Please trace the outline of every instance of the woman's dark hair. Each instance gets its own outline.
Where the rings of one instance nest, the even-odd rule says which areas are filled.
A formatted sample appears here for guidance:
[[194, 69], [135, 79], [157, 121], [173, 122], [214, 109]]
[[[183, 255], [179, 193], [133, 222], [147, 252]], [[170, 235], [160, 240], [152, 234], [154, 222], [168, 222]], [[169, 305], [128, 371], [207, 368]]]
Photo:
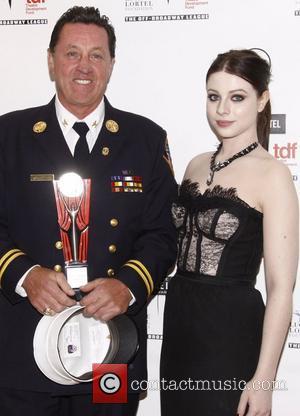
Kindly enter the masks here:
[[[219, 54], [210, 67], [206, 76], [206, 83], [211, 74], [221, 71], [224, 71], [242, 78], [250, 83], [257, 92], [258, 97], [260, 97], [264, 91], [268, 90], [268, 86], [270, 81], [271, 75], [270, 62], [268, 62], [260, 56], [253, 50], [248, 49], [242, 50], [231, 50], [225, 53]], [[271, 110], [270, 99], [266, 105], [263, 111], [258, 113], [257, 122], [257, 129], [258, 139], [261, 145], [266, 149], [268, 148], [270, 130]]]
[[62, 30], [64, 25], [68, 23], [75, 23], [94, 24], [105, 29], [108, 36], [109, 47], [111, 58], [115, 57], [116, 38], [114, 28], [110, 23], [108, 17], [104, 15], [101, 16], [98, 8], [90, 7], [86, 7], [74, 6], [66, 11], [59, 19], [56, 23], [52, 32], [49, 47], [50, 52], [53, 53], [58, 42], [60, 34]]

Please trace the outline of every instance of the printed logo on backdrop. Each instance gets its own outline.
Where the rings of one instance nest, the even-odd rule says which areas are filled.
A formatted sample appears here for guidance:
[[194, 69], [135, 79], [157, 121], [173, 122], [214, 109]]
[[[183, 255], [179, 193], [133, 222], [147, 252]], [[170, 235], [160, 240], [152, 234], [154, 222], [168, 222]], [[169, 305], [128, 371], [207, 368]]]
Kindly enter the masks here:
[[270, 134], [285, 134], [286, 132], [286, 114], [273, 114], [271, 115], [270, 130]]
[[45, 0], [27, 0], [26, 3], [26, 13], [29, 14], [35, 14], [39, 12], [44, 12], [47, 10], [47, 6], [46, 5], [47, 1]]
[[295, 6], [294, 15], [298, 17], [300, 16], [300, 0], [296, 0], [295, 2]]
[[208, 1], [192, 0], [185, 0], [185, 8], [188, 9], [194, 9], [198, 7], [196, 6], [201, 6], [209, 4], [208, 3]]
[[162, 334], [162, 330], [163, 314], [165, 297], [171, 277], [169, 275], [164, 281], [161, 285], [160, 289], [156, 297], [152, 301], [148, 307], [148, 311], [147, 334], [147, 338], [150, 340], [161, 341], [163, 337]]
[[124, 8], [125, 14], [124, 18], [125, 22], [146, 22], [169, 21], [174, 21], [209, 20], [208, 1], [192, 0], [124, 0]]
[[162, 334], [163, 328], [162, 329], [164, 304], [161, 300], [165, 298], [157, 295], [148, 306], [147, 323], [147, 339], [150, 340], [159, 341], [163, 338]]
[[125, 0], [125, 11], [129, 12], [131, 11], [135, 12], [148, 11], [153, 10], [153, 0]]
[[158, 295], [163, 295], [164, 297], [167, 293], [169, 283], [172, 277], [170, 276], [168, 276], [163, 282], [160, 287], [159, 292], [158, 290]]
[[274, 157], [279, 160], [283, 161], [286, 165], [291, 166], [297, 166], [298, 152], [298, 143], [297, 139], [296, 139], [283, 143], [281, 143], [277, 142], [273, 144]]
[[45, 14], [47, 11], [47, 2], [50, 0], [7, 0], [0, 2], [0, 15], [2, 19], [0, 21], [0, 26], [17, 25], [34, 25], [47, 24], [49, 19], [44, 18]]
[[[297, 138], [289, 139], [284, 136], [283, 137], [277, 138], [270, 146], [269, 150], [272, 154], [273, 151], [273, 156], [284, 163], [288, 166], [291, 172], [294, 182], [298, 181], [298, 177], [299, 173], [298, 170], [299, 164], [298, 160], [299, 156], [298, 154], [299, 150], [299, 141]], [[272, 114], [271, 118], [270, 127], [270, 133], [274, 135], [286, 135], [286, 114]]]
[[147, 335], [147, 339], [153, 340], [157, 340], [159, 341], [163, 339], [163, 335], [161, 334], [155, 333], [157, 334], [149, 333]]
[[288, 348], [296, 349], [300, 349], [300, 309], [296, 309], [293, 313], [292, 319], [289, 331], [288, 338]]
[[299, 156], [298, 157], [299, 149], [299, 141], [296, 139], [291, 139], [290, 141], [284, 142], [277, 142], [273, 143], [272, 148], [274, 157], [279, 160], [286, 164], [289, 168], [291, 172], [294, 182], [298, 181], [298, 170], [299, 164], [298, 160]]

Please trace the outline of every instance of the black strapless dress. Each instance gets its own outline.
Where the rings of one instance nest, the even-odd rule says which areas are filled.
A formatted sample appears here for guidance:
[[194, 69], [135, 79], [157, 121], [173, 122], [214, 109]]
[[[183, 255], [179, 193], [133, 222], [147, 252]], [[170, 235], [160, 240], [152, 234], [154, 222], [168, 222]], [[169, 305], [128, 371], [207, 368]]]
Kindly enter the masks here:
[[260, 350], [264, 312], [264, 305], [260, 292], [255, 289], [254, 285], [261, 261], [263, 245], [262, 213], [252, 208], [238, 197], [234, 188], [224, 189], [218, 185], [202, 194], [198, 190], [198, 185], [185, 180], [181, 186], [178, 200], [173, 207], [173, 216], [179, 235], [179, 254], [176, 275], [171, 279], [166, 300], [164, 319], [164, 331], [161, 358], [161, 400], [162, 416], [236, 416], [239, 399], [245, 383], [251, 379], [256, 369]]

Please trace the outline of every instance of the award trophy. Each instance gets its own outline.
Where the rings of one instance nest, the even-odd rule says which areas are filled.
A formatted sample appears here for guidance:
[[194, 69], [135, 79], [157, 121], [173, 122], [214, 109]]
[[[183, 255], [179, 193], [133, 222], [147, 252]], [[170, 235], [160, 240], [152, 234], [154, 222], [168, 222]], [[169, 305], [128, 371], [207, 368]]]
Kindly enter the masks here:
[[[125, 314], [117, 316], [106, 322], [84, 315], [84, 306], [78, 304], [68, 308], [52, 316], [43, 316], [37, 325], [33, 341], [34, 358], [40, 370], [51, 380], [59, 384], [68, 385], [92, 381], [98, 375], [93, 373], [93, 364], [117, 364], [131, 362], [139, 347], [137, 329], [134, 322]], [[53, 180], [62, 245], [65, 263], [65, 273], [68, 282], [75, 292], [75, 299], [78, 303], [82, 297], [79, 287], [88, 282], [87, 263], [87, 257], [89, 222], [91, 180], [82, 178], [74, 173], [67, 173], [58, 180]]]
[[75, 297], [78, 302], [82, 298], [79, 287], [88, 282], [87, 263], [88, 236], [89, 226], [90, 199], [91, 179], [82, 179], [77, 173], [66, 173], [58, 180], [53, 180], [61, 238], [65, 264], [65, 272], [67, 280], [70, 285], [75, 291]]

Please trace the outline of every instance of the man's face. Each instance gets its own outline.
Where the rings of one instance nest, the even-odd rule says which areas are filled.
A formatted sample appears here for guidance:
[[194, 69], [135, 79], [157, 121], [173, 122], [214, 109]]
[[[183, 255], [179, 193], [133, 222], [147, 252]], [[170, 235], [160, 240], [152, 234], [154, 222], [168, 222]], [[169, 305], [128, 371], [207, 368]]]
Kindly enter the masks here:
[[58, 97], [63, 106], [80, 119], [91, 113], [98, 105], [103, 97], [113, 69], [114, 61], [111, 57], [108, 44], [108, 35], [104, 29], [93, 24], [71, 23], [67, 23], [62, 29], [54, 53], [48, 52], [48, 63], [51, 79], [55, 81]]

